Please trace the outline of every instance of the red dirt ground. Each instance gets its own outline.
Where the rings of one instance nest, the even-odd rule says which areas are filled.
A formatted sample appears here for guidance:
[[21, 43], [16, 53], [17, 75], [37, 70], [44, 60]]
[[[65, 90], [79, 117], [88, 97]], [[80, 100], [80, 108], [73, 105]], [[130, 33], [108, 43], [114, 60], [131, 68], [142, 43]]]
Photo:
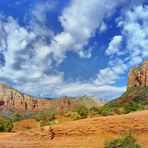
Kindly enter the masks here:
[[39, 127], [40, 123], [39, 125], [39, 122], [35, 122], [37, 121], [33, 119], [27, 119], [25, 120], [19, 121], [14, 123], [13, 126], [12, 132], [13, 131], [18, 132], [19, 131], [23, 131], [28, 129], [29, 130], [30, 129]]
[[104, 140], [117, 137], [121, 135], [122, 134], [130, 132], [134, 133], [137, 137], [138, 141], [143, 147], [144, 148], [148, 148], [148, 115], [148, 111], [139, 111], [141, 112], [137, 112], [124, 115], [118, 115], [103, 117], [98, 117], [85, 119], [76, 121], [72, 121], [59, 124], [51, 126], [55, 133], [55, 136], [53, 140], [50, 140], [48, 133], [48, 128], [50, 127], [37, 128], [30, 130], [20, 132], [12, 133], [0, 133], [0, 148], [102, 148], [104, 147], [103, 142], [104, 144]]

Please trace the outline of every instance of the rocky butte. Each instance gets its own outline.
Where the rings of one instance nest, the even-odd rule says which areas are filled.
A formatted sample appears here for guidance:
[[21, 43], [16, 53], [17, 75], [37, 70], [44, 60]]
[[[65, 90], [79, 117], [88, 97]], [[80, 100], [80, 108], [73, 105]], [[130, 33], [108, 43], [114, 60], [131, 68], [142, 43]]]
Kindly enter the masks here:
[[148, 60], [144, 60], [139, 66], [131, 68], [128, 76], [127, 91], [117, 98], [105, 104], [111, 107], [120, 107], [124, 104], [130, 101], [133, 101], [141, 104], [146, 107], [148, 106]]
[[140, 66], [131, 68], [131, 69], [128, 76], [128, 81], [127, 90], [133, 87], [140, 86], [147, 87], [148, 85], [148, 60], [145, 60]]

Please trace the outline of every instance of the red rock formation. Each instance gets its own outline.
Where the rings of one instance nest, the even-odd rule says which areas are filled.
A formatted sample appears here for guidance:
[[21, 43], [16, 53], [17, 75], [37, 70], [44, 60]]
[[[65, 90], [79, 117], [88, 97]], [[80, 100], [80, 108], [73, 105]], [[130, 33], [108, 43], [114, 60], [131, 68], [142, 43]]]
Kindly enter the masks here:
[[[78, 99], [73, 99], [69, 97], [65, 96], [61, 98], [57, 99], [50, 99], [34, 98], [28, 95], [23, 94], [18, 91], [3, 84], [0, 84], [0, 110], [7, 109], [9, 109], [13, 111], [26, 112], [36, 112], [45, 110], [49, 109], [50, 110], [61, 112], [71, 111], [79, 107], [79, 103]], [[102, 104], [96, 102], [96, 106], [100, 106]], [[83, 100], [84, 104], [87, 104], [87, 101]], [[94, 105], [94, 102], [92, 105], [89, 101], [89, 106]], [[84, 97], [80, 98], [81, 99]]]
[[135, 67], [130, 70], [128, 78], [128, 82], [127, 89], [138, 86], [142, 86], [144, 87], [148, 86], [148, 60], [145, 60], [139, 67]]
[[62, 112], [71, 111], [77, 108], [78, 106], [74, 100], [66, 96], [63, 97], [58, 99], [48, 99], [38, 98], [34, 98], [28, 95], [23, 94], [18, 91], [3, 84], [0, 84], [0, 109], [7, 108], [12, 110], [13, 111], [25, 112], [28, 111], [32, 112], [36, 112], [48, 109], [52, 109], [55, 111]]
[[1, 107], [6, 107], [13, 110], [18, 110], [23, 112], [26, 111], [37, 111], [45, 109], [47, 109], [52, 105], [50, 101], [47, 99], [41, 99], [30, 97], [32, 96], [25, 95], [19, 92], [18, 91], [7, 86], [2, 84], [0, 84], [0, 107], [3, 108]]
[[57, 110], [60, 112], [66, 112], [68, 110], [73, 110], [77, 108], [77, 106], [75, 102], [73, 101], [75, 100], [70, 99], [66, 96], [65, 96], [61, 98], [59, 102], [59, 104]]

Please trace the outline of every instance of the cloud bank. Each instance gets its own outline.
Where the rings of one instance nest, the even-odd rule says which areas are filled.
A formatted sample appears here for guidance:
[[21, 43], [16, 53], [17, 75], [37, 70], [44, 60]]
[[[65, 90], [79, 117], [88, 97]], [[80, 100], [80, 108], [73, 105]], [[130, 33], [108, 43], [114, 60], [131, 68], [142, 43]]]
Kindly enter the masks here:
[[[58, 71], [56, 67], [64, 61], [68, 52], [72, 52], [76, 54], [81, 58], [91, 58], [92, 54], [92, 48], [86, 49], [85, 47], [89, 45], [89, 40], [98, 32], [102, 33], [108, 29], [108, 25], [105, 23], [105, 19], [109, 19], [117, 11], [115, 10], [123, 5], [128, 1], [122, 0], [115, 0], [109, 3], [104, 0], [91, 0], [93, 1], [85, 0], [72, 0], [70, 5], [64, 9], [62, 13], [59, 17], [59, 22], [63, 30], [62, 32], [56, 33], [48, 28], [46, 25], [47, 20], [46, 16], [46, 12], [54, 8], [54, 5], [48, 4], [49, 5], [40, 4], [35, 7], [30, 14], [31, 19], [26, 26], [21, 26], [18, 21], [11, 16], [0, 16], [0, 47], [1, 59], [3, 59], [3, 64], [0, 65], [0, 78], [1, 82], [7, 83], [24, 92], [35, 96], [44, 97], [48, 96], [53, 97], [58, 97], [64, 95], [74, 96], [87, 95], [91, 95], [100, 98], [107, 98], [111, 99], [116, 97], [125, 91], [125, 87], [118, 87], [113, 85], [129, 67], [139, 63], [148, 56], [148, 49], [146, 49], [148, 42], [148, 10], [146, 6], [138, 5], [140, 6], [134, 6], [134, 9], [126, 11], [125, 15], [122, 15], [121, 19], [117, 22], [117, 26], [121, 28], [121, 34], [113, 37], [107, 48], [104, 52], [109, 59], [108, 66], [103, 69], [99, 70], [96, 76], [87, 81], [83, 82], [84, 81], [69, 82], [64, 79], [64, 71]], [[123, 49], [121, 44], [125, 44], [125, 48]]]
[[[119, 22], [118, 20], [117, 26], [121, 28], [121, 34], [119, 35], [114, 36], [110, 42], [107, 49], [106, 50], [106, 55], [110, 57], [109, 65], [110, 66], [106, 68], [101, 70], [99, 76], [97, 76], [101, 79], [106, 75], [108, 75], [109, 82], [113, 82], [112, 83], [116, 82], [120, 76], [122, 74], [127, 71], [127, 69], [133, 66], [140, 64], [143, 60], [148, 58], [148, 48], [147, 50], [148, 44], [148, 26], [147, 28], [148, 22], [148, 6], [146, 5], [139, 5], [125, 12], [125, 16], [124, 14]], [[109, 73], [111, 73], [110, 75], [109, 77]], [[116, 70], [111, 70], [114, 69]]]

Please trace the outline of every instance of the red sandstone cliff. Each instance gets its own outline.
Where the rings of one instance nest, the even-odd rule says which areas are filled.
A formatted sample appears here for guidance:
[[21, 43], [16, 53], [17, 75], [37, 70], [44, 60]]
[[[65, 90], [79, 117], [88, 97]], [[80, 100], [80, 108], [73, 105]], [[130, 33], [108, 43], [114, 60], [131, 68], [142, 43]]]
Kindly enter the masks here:
[[145, 60], [139, 67], [135, 67], [130, 70], [128, 77], [128, 81], [127, 90], [130, 88], [138, 86], [142, 86], [144, 87], [148, 86], [148, 60]]
[[49, 108], [51, 105], [51, 103], [46, 99], [39, 99], [31, 97], [32, 96], [25, 95], [19, 92], [18, 91], [7, 86], [2, 84], [0, 84], [0, 102], [1, 102], [0, 104], [1, 108], [6, 107], [13, 110], [18, 110], [23, 112], [24, 111], [35, 111]]
[[35, 98], [28, 95], [23, 94], [18, 91], [3, 84], [0, 84], [0, 110], [6, 109], [10, 109], [11, 111], [28, 112], [26, 111], [32, 112], [36, 112], [45, 110], [49, 110], [61, 112], [71, 111], [75, 109], [79, 106], [83, 104], [87, 106], [88, 103], [90, 108], [95, 105], [95, 106], [99, 106], [98, 107], [104, 104], [104, 101], [96, 102], [92, 100], [94, 99], [90, 97], [88, 101], [88, 99], [83, 99], [85, 98], [84, 96], [79, 98], [73, 99], [69, 97], [65, 96], [61, 98], [57, 99], [51, 99]]
[[76, 108], [76, 106], [73, 101], [69, 98], [67, 97], [63, 97], [59, 99], [48, 99], [34, 98], [30, 96], [23, 94], [16, 90], [5, 85], [1, 84], [0, 85], [0, 109], [7, 108], [15, 111], [16, 110], [22, 112], [28, 111], [33, 112], [35, 112], [48, 109], [53, 108], [57, 111], [61, 112], [63, 111], [72, 110]]

